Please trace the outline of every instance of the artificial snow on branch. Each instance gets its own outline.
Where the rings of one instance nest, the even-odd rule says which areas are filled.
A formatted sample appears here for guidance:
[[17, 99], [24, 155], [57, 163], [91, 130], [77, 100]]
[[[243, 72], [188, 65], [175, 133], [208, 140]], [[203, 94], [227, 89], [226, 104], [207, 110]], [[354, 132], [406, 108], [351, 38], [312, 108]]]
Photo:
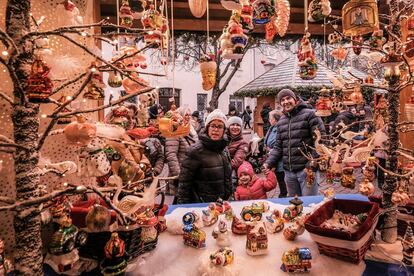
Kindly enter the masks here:
[[12, 98], [7, 95], [3, 92], [0, 92], [0, 98], [2, 98], [8, 102], [12, 105], [14, 104], [14, 102]]
[[71, 84], [75, 83], [85, 76], [87, 73], [88, 72], [83, 72], [85, 73], [80, 74], [74, 78], [62, 84], [58, 87], [52, 91], [51, 96], [57, 93], [61, 90], [65, 88]]

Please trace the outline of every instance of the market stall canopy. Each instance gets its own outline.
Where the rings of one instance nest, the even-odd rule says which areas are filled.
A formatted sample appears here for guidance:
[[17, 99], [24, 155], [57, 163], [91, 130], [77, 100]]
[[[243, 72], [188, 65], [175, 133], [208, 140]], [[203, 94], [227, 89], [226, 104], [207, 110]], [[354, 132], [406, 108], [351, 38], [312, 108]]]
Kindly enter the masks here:
[[[291, 54], [283, 59], [282, 61], [273, 68], [258, 77], [235, 92], [234, 95], [238, 97], [249, 97], [272, 96], [276, 96], [279, 91], [285, 88], [290, 88], [296, 92], [305, 91], [310, 93], [318, 91], [324, 87], [329, 88], [334, 88], [335, 77], [342, 77], [351, 80], [355, 80], [355, 78], [346, 71], [339, 76], [338, 74], [322, 64], [318, 64], [318, 69], [316, 77], [311, 80], [304, 80], [299, 77], [298, 60], [296, 55]], [[365, 79], [367, 75], [366, 74], [353, 68], [349, 70], [353, 75], [361, 79]], [[379, 80], [374, 79], [374, 83], [378, 84]]]
[[[174, 29], [177, 31], [198, 31], [205, 32], [207, 28], [207, 17], [206, 12], [200, 19], [193, 16], [190, 10], [188, 0], [174, 0]], [[226, 25], [231, 14], [231, 11], [227, 10], [220, 4], [220, 0], [210, 0], [209, 3], [210, 14], [209, 27], [211, 32], [221, 32], [224, 26]], [[304, 0], [289, 0], [291, 8], [290, 23], [286, 34], [303, 34], [304, 30]], [[101, 19], [108, 18], [111, 23], [116, 23], [117, 8], [116, 1], [118, 0], [102, 0], [100, 3]], [[341, 9], [348, 0], [337, 0], [331, 1], [332, 13], [333, 16], [341, 16]], [[323, 24], [319, 23], [309, 23], [309, 31], [314, 35], [324, 35]], [[133, 10], [140, 9], [141, 1], [137, 0], [129, 0], [130, 5]], [[264, 33], [264, 25], [255, 27], [255, 33]], [[134, 27], [141, 27], [141, 23], [140, 20], [134, 20]], [[169, 17], [171, 17], [171, 2], [167, 1]], [[333, 30], [328, 26], [326, 33], [329, 33]]]

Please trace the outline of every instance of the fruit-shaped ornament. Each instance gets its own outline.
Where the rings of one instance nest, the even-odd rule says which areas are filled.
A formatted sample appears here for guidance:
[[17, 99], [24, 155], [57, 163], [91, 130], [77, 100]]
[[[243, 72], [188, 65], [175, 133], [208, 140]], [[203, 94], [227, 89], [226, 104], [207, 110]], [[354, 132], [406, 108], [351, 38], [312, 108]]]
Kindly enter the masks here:
[[207, 1], [209, 0], [188, 0], [188, 2], [190, 9], [191, 13], [197, 18], [201, 18], [204, 14], [206, 12], [207, 6]]
[[50, 71], [50, 67], [42, 60], [40, 58], [36, 58], [31, 67], [31, 71], [27, 81], [27, 86], [26, 91], [29, 101], [33, 103], [40, 103], [49, 101], [49, 97], [52, 92], [53, 85], [51, 80], [48, 76]]
[[290, 4], [288, 0], [276, 0], [276, 22], [275, 22], [278, 33], [280, 37], [284, 37], [286, 33], [289, 24], [290, 16]]
[[87, 87], [87, 91], [84, 93], [83, 97], [87, 99], [96, 100], [104, 99], [104, 91], [105, 85], [103, 81], [102, 74], [99, 70], [95, 62], [92, 62], [90, 67], [89, 68], [92, 73], [91, 80], [88, 85]]
[[302, 79], [306, 80], [310, 80], [316, 77], [317, 71], [318, 66], [317, 65], [316, 56], [313, 50], [311, 43], [309, 39], [310, 37], [310, 33], [306, 33], [301, 40], [301, 41], [298, 53], [298, 57], [299, 63], [298, 62], [299, 68], [299, 74]]
[[105, 253], [105, 257], [100, 266], [101, 272], [104, 276], [115, 275], [125, 275], [126, 270], [128, 265], [127, 260], [127, 255], [125, 251], [125, 244], [123, 240], [119, 238], [118, 233], [115, 232], [111, 234], [110, 240], [106, 244], [104, 248]]
[[394, 50], [390, 50], [389, 54], [381, 59], [381, 63], [385, 68], [384, 76], [385, 80], [387, 80], [389, 84], [394, 84], [398, 82], [399, 82], [401, 74], [399, 67], [403, 62], [403, 59], [401, 55], [397, 54]]
[[304, 170], [306, 174], [306, 181], [305, 179], [306, 185], [309, 189], [310, 188], [314, 185], [315, 179], [315, 175], [312, 169], [313, 168], [305, 168]]
[[122, 86], [122, 78], [118, 72], [111, 71], [109, 74], [107, 82], [110, 87], [114, 88], [118, 88]]
[[122, 2], [119, 13], [119, 17], [121, 20], [120, 25], [124, 27], [132, 27], [133, 23], [133, 16], [130, 5], [129, 4], [129, 0], [122, 0]]
[[317, 116], [324, 117], [330, 116], [332, 113], [331, 107], [332, 103], [331, 98], [330, 100], [329, 90], [324, 87], [319, 92], [319, 96], [316, 105], [316, 109], [317, 111], [315, 113]]
[[355, 36], [353, 37], [352, 38], [352, 48], [353, 52], [357, 55], [360, 55], [362, 51], [363, 37], [361, 36]]
[[308, 21], [313, 22], [321, 21], [329, 16], [332, 10], [330, 5], [330, 1], [328, 0], [314, 0], [310, 2], [308, 12]]
[[344, 35], [349, 36], [355, 36], [367, 34], [373, 32], [379, 28], [379, 22], [378, 9], [377, 4], [375, 0], [351, 0], [344, 5], [342, 9], [342, 26]]
[[203, 90], [209, 91], [210, 90], [215, 86], [216, 82], [217, 64], [212, 55], [204, 55], [200, 60], [200, 69], [202, 77], [203, 80], [202, 85]]

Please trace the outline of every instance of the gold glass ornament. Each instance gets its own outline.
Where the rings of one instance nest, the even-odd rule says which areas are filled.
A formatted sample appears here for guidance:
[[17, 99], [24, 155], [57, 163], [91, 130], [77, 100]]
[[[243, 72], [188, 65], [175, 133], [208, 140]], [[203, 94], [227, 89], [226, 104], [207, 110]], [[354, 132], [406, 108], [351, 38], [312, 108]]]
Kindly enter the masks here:
[[343, 6], [342, 11], [342, 23], [343, 31], [344, 35], [349, 36], [355, 36], [367, 34], [373, 32], [379, 28], [378, 9], [377, 5], [375, 0], [351, 0]]

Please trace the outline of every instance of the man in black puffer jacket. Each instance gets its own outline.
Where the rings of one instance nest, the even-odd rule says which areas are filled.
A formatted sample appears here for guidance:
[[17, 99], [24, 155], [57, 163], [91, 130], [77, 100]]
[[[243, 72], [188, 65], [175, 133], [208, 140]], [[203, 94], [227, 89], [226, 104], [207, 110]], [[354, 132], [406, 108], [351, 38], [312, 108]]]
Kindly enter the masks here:
[[306, 173], [304, 170], [308, 161], [302, 154], [299, 149], [305, 153], [310, 151], [303, 144], [314, 146], [314, 140], [313, 136], [314, 130], [318, 128], [322, 134], [325, 134], [325, 129], [322, 121], [319, 117], [315, 115], [315, 111], [311, 109], [303, 102], [297, 98], [293, 91], [287, 89], [283, 89], [277, 94], [277, 99], [283, 108], [283, 115], [277, 123], [278, 133], [275, 145], [264, 165], [264, 171], [276, 167], [279, 160], [283, 159], [283, 166], [285, 173], [285, 180], [289, 196], [301, 196], [316, 195], [318, 192], [318, 183], [314, 183], [310, 188], [306, 184]]
[[227, 121], [226, 117], [220, 110], [216, 109], [207, 116], [206, 123], [206, 128], [199, 134], [199, 141], [192, 145], [183, 161], [179, 179], [179, 185], [177, 195], [177, 204], [205, 202], [215, 202], [219, 198], [226, 200], [232, 195], [231, 170], [230, 158], [227, 150], [228, 140], [225, 134]]

